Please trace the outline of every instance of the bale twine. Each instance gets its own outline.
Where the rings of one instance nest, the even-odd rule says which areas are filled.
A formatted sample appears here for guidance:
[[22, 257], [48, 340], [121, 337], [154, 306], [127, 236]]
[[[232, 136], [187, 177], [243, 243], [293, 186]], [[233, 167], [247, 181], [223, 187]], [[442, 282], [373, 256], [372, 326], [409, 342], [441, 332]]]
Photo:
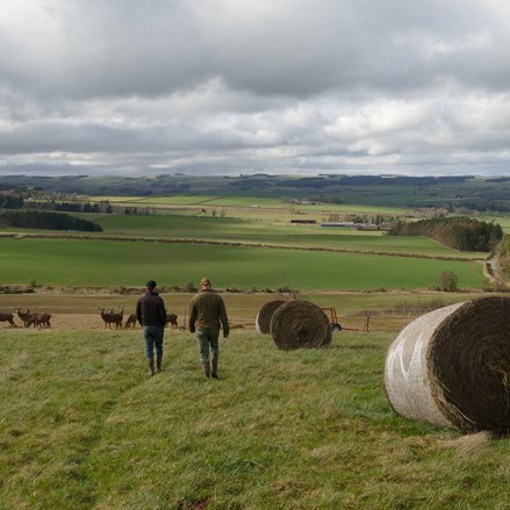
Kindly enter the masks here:
[[286, 350], [301, 348], [317, 348], [324, 347], [330, 344], [332, 338], [332, 334], [329, 321], [325, 314], [319, 307], [312, 303], [303, 301], [289, 301], [279, 307], [274, 313], [270, 323], [270, 330], [273, 340], [279, 348]]
[[262, 306], [258, 313], [256, 317], [255, 325], [257, 333], [262, 334], [270, 334], [270, 323], [274, 313], [279, 307], [288, 301], [282, 300], [275, 300], [266, 303]]
[[451, 305], [423, 315], [406, 326], [391, 345], [386, 358], [384, 383], [386, 392], [391, 405], [396, 412], [408, 418], [425, 421], [438, 426], [452, 426], [464, 432], [476, 432], [484, 430], [507, 433], [510, 429], [510, 298], [488, 297]]

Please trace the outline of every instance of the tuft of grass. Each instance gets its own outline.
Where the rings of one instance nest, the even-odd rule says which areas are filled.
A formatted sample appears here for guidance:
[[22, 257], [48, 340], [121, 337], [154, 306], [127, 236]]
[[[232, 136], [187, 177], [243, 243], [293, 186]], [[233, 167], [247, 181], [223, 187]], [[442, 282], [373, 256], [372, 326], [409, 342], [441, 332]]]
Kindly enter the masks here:
[[221, 344], [220, 380], [207, 380], [200, 375], [196, 340], [185, 332], [173, 330], [166, 333], [164, 371], [153, 377], [146, 376], [141, 331], [97, 331], [93, 332], [31, 331], [3, 329], [0, 345], [0, 398], [3, 406], [0, 422], [0, 508], [72, 509], [281, 509], [506, 508], [510, 446], [507, 439], [493, 440], [486, 436], [468, 440], [453, 430], [439, 429], [394, 415], [385, 397], [382, 382], [385, 353], [396, 332], [338, 333], [329, 349], [278, 351], [271, 338], [246, 330], [236, 330]]

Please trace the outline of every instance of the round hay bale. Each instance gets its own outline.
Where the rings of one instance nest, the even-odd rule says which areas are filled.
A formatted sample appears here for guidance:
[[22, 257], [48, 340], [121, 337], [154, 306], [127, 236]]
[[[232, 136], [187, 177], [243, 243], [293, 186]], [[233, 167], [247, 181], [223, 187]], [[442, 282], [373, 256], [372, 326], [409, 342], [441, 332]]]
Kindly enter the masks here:
[[451, 305], [426, 314], [416, 319], [403, 329], [390, 347], [386, 357], [384, 383], [386, 392], [391, 405], [396, 412], [408, 418], [425, 421], [438, 426], [452, 426], [464, 432], [476, 432], [484, 430], [507, 433], [510, 429], [510, 298], [498, 297], [489, 297]]
[[257, 333], [262, 334], [270, 334], [270, 323], [274, 313], [279, 307], [288, 301], [282, 300], [275, 300], [266, 303], [262, 306], [258, 313], [256, 317], [255, 325]]
[[317, 348], [324, 347], [330, 344], [332, 338], [332, 334], [329, 321], [325, 314], [319, 307], [312, 303], [303, 301], [290, 301], [277, 308], [273, 315], [270, 325], [270, 330], [273, 340], [279, 348], [286, 350], [301, 348]]

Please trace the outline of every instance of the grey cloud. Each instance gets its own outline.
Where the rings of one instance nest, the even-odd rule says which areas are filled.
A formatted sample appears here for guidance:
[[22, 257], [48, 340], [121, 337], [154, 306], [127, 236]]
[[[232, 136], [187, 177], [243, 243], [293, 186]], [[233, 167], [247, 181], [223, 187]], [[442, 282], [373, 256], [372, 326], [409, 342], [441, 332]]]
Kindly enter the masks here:
[[[332, 89], [349, 91], [356, 88], [387, 89], [422, 86], [445, 74], [451, 74], [461, 82], [465, 80], [509, 86], [508, 71], [500, 70], [508, 59], [508, 31], [493, 3], [475, 1], [427, 2], [381, 1], [283, 0], [274, 3], [266, 0], [250, 3], [221, 0], [170, 1], [138, 2], [125, 1], [59, 2], [53, 0], [54, 9], [41, 10], [39, 2], [33, 1], [40, 25], [36, 32], [37, 38], [25, 40], [13, 30], [3, 34], [3, 45], [17, 50], [0, 56], [4, 77], [20, 88], [30, 87], [33, 92], [83, 98], [100, 96], [127, 95], [149, 96], [170, 94], [178, 90], [192, 88], [214, 77], [221, 77], [231, 88], [249, 90], [255, 94], [303, 96], [315, 95]], [[465, 44], [473, 39], [482, 41], [479, 47]], [[440, 52], [441, 48], [451, 48], [449, 53]], [[486, 64], [500, 61], [500, 66]]]
[[134, 173], [154, 168], [218, 173], [259, 171], [424, 172], [502, 173], [507, 170], [510, 127], [510, 5], [504, 0], [433, 0], [418, 3], [405, 0], [269, 0], [242, 2], [231, 0], [153, 0], [149, 3], [131, 0], [25, 0], [4, 7], [0, 24], [0, 172], [32, 165], [56, 170], [89, 168], [95, 172]]

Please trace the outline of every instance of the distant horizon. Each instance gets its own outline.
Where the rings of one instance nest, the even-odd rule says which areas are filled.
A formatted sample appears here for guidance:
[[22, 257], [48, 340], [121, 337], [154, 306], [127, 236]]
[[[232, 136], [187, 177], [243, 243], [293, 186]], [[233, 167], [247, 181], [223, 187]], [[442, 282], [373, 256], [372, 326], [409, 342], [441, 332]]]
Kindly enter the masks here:
[[364, 173], [336, 172], [300, 172], [293, 173], [261, 172], [215, 173], [165, 172], [138, 174], [137, 175], [117, 173], [103, 173], [99, 174], [77, 173], [67, 173], [45, 174], [37, 172], [32, 173], [28, 172], [11, 172], [3, 174], [0, 170], [0, 179], [21, 177], [34, 178], [71, 178], [75, 179], [84, 178], [112, 178], [147, 179], [156, 178], [161, 176], [190, 177], [227, 177], [234, 178], [264, 176], [271, 177], [343, 177], [369, 177], [394, 178], [398, 177], [417, 178], [421, 179], [426, 178], [480, 178], [492, 180], [503, 179], [510, 179], [510, 175], [500, 174], [476, 174], [472, 173], [448, 174], [437, 174], [383, 173], [372, 173], [368, 172]]

